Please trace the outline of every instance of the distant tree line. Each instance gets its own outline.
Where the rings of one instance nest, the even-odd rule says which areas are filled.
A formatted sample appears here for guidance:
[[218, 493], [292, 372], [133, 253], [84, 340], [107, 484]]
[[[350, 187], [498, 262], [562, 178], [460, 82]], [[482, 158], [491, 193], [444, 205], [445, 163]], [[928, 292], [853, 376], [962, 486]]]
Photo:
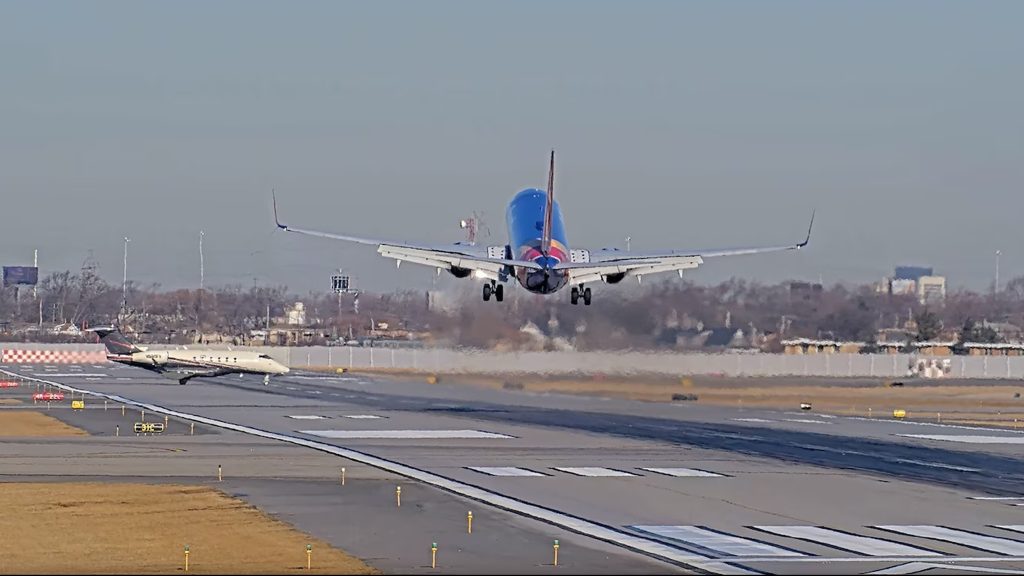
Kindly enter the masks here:
[[[710, 286], [683, 280], [652, 282], [639, 286], [598, 286], [592, 306], [569, 306], [567, 295], [541, 296], [510, 289], [504, 303], [480, 301], [476, 283], [455, 282], [444, 300], [449, 306], [431, 305], [432, 299], [423, 291], [359, 294], [357, 309], [354, 295], [313, 292], [298, 296], [285, 286], [253, 286], [229, 285], [203, 290], [163, 290], [158, 283], [144, 286], [129, 281], [123, 297], [121, 284], [113, 285], [86, 269], [79, 273], [67, 271], [49, 274], [40, 281], [34, 298], [30, 288], [0, 290], [0, 329], [3, 339], [75, 339], [68, 335], [56, 336], [48, 329], [70, 323], [79, 328], [118, 321], [128, 325], [144, 339], [179, 343], [194, 342], [200, 335], [215, 334], [245, 344], [251, 331], [274, 327], [295, 302], [303, 302], [312, 344], [341, 339], [374, 337], [381, 323], [439, 345], [513, 349], [530, 345], [537, 332], [582, 350], [678, 348], [686, 335], [726, 327], [773, 342], [798, 337], [875, 342], [881, 329], [905, 330], [911, 340], [928, 341], [946, 337], [957, 341], [996, 342], [1003, 338], [991, 322], [1024, 326], [1024, 277], [1012, 279], [997, 293], [982, 294], [967, 290], [951, 291], [942, 304], [924, 306], [912, 295], [895, 295], [876, 291], [872, 285], [824, 287], [794, 282], [771, 284], [736, 278]], [[534, 333], [522, 329], [532, 325]]]

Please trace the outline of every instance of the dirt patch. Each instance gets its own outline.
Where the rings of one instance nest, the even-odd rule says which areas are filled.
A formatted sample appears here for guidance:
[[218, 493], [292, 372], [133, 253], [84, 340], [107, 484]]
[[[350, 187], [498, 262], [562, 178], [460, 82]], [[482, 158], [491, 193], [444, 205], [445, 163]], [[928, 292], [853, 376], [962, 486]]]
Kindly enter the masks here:
[[21, 400], [10, 398], [0, 398], [0, 405], [15, 405], [22, 404]]
[[[189, 573], [251, 574], [320, 573], [372, 574], [377, 572], [357, 559], [268, 516], [252, 506], [206, 486], [100, 483], [8, 483], [0, 485], [0, 533], [4, 534], [4, 554], [0, 556], [0, 573], [70, 574], [77, 573], [115, 574], [120, 573], [163, 574], [184, 573], [184, 546], [189, 545]], [[312, 544], [312, 571], [306, 571], [306, 544]]]
[[85, 431], [69, 425], [51, 416], [39, 412], [19, 410], [0, 411], [0, 435], [5, 437], [14, 436], [22, 437], [27, 436], [85, 436], [89, 434]]

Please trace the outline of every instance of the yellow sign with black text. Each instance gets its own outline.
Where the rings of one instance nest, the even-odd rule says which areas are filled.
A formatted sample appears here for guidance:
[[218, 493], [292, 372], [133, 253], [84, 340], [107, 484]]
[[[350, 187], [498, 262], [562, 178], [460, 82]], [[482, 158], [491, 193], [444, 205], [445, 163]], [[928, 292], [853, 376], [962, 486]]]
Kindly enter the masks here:
[[136, 434], [151, 433], [162, 433], [165, 428], [165, 424], [158, 422], [136, 422], [134, 425], [134, 431]]

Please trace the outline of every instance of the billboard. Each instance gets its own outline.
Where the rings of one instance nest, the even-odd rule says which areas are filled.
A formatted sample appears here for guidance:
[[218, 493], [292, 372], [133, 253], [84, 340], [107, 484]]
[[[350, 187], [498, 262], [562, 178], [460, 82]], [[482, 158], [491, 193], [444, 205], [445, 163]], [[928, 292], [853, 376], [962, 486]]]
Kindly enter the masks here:
[[36, 285], [38, 282], [38, 268], [30, 266], [3, 266], [3, 284], [5, 287], [9, 286], [28, 285]]

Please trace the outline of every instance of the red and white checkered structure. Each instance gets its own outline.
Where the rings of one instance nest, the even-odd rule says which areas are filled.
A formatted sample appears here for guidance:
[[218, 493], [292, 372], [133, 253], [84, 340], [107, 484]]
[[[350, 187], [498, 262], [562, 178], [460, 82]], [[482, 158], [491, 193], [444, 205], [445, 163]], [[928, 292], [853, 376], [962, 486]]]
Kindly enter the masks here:
[[3, 349], [0, 362], [7, 363], [55, 364], [101, 363], [107, 362], [106, 351], [43, 350], [33, 350]]

